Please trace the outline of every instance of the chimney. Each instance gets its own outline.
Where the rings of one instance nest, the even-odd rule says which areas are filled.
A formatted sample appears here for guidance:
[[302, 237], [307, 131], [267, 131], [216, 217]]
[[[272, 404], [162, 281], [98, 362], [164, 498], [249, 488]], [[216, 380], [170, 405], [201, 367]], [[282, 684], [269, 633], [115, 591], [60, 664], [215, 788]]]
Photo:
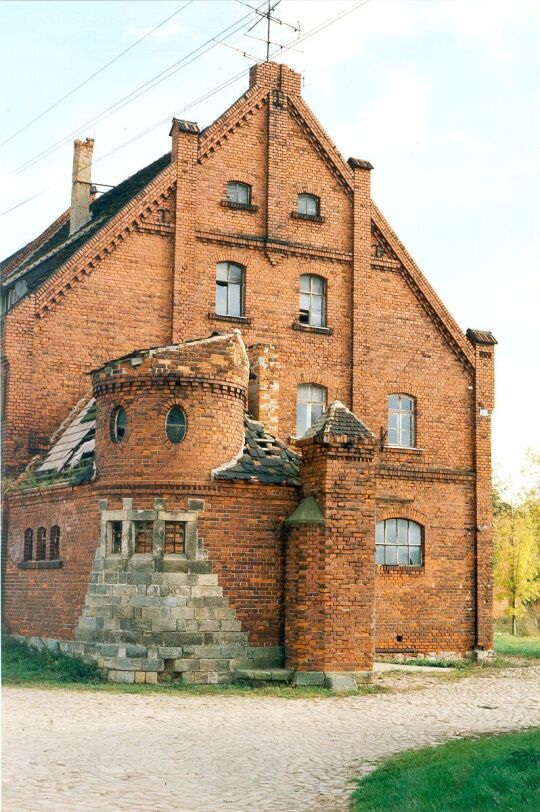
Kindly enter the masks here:
[[72, 183], [71, 206], [70, 213], [70, 236], [73, 234], [90, 220], [91, 182], [91, 169], [94, 140], [87, 137], [86, 141], [74, 140]]

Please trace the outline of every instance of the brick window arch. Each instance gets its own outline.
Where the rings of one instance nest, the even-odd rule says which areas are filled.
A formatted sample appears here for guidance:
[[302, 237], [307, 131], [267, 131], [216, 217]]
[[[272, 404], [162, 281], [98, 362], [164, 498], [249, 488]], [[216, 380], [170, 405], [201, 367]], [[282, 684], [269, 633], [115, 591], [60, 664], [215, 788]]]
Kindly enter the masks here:
[[423, 526], [411, 520], [403, 518], [390, 518], [376, 523], [376, 563], [380, 565], [399, 566], [421, 566], [423, 562]]
[[36, 559], [38, 561], [42, 561], [46, 559], [47, 532], [45, 527], [42, 526], [37, 529]]
[[327, 394], [326, 388], [315, 384], [309, 383], [298, 385], [297, 390], [296, 437], [302, 437], [305, 433], [325, 410]]
[[33, 557], [33, 528], [28, 528], [24, 531], [23, 556], [23, 560], [27, 561], [31, 561]]
[[326, 279], [320, 276], [311, 274], [304, 274], [300, 276], [300, 301], [299, 322], [306, 325], [318, 327], [322, 327], [326, 326]]
[[60, 560], [60, 527], [57, 525], [53, 525], [50, 530], [50, 560]]

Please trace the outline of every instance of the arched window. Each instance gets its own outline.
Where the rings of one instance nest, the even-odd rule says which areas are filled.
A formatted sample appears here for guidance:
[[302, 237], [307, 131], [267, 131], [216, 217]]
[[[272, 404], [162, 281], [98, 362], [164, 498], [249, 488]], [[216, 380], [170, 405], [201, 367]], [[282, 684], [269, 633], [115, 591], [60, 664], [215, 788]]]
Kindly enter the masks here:
[[320, 213], [320, 201], [318, 197], [314, 195], [306, 193], [298, 194], [297, 203], [297, 214], [301, 216], [312, 217], [317, 217]]
[[45, 527], [39, 527], [37, 531], [37, 537], [36, 560], [41, 561], [46, 559], [46, 544], [47, 540], [46, 529]]
[[243, 267], [234, 263], [226, 262], [222, 262], [217, 264], [216, 273], [216, 314], [220, 315], [241, 317], [243, 313], [244, 289], [244, 271]]
[[376, 563], [382, 565], [411, 566], [420, 566], [422, 562], [422, 526], [412, 521], [401, 518], [393, 518], [376, 523]]
[[308, 274], [300, 275], [300, 307], [299, 320], [301, 324], [319, 327], [325, 326], [326, 322], [326, 280], [319, 276]]
[[50, 528], [50, 560], [56, 560], [60, 559], [60, 526], [55, 525]]
[[313, 384], [300, 384], [297, 389], [296, 437], [301, 438], [305, 433], [325, 410], [326, 406], [326, 388]]
[[232, 181], [227, 184], [227, 200], [232, 203], [249, 206], [251, 202], [251, 185], [236, 181]]
[[174, 405], [168, 412], [165, 421], [166, 432], [168, 440], [172, 443], [181, 443], [185, 437], [187, 428], [186, 415], [180, 406]]
[[399, 394], [391, 394], [388, 399], [388, 444], [392, 446], [413, 447], [415, 444], [415, 402], [413, 398], [407, 395]]
[[119, 405], [114, 411], [111, 418], [111, 438], [114, 443], [120, 443], [124, 439], [126, 434], [128, 421], [127, 414], [124, 408]]
[[26, 561], [31, 561], [33, 557], [33, 532], [32, 528], [27, 528], [24, 532], [23, 555], [23, 559]]

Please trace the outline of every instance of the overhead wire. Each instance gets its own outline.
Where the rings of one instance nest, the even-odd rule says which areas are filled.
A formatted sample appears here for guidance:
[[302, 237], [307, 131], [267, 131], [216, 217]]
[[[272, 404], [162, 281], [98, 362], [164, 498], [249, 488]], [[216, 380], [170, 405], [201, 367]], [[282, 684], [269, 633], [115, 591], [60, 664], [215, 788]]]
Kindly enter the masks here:
[[[171, 120], [171, 117], [185, 112], [201, 103], [245, 76], [245, 70], [242, 70], [222, 83], [173, 113], [142, 131], [98, 158], [92, 165], [97, 164]], [[342, 11], [309, 30], [288, 45], [280, 47], [270, 55], [273, 56], [293, 48], [293, 46], [298, 44], [321, 32], [339, 20], [370, 2], [370, 0], [360, 0]], [[61, 183], [63, 181], [56, 181], [23, 201], [0, 213], [0, 216], [4, 216], [18, 208], [30, 202]]]
[[0, 146], [4, 146], [10, 142], [17, 136], [46, 115], [104, 71], [153, 34], [164, 25], [187, 8], [195, 0], [188, 0], [180, 8], [160, 22], [157, 26], [148, 31], [142, 36], [128, 47], [114, 57], [76, 86], [69, 91], [47, 108], [24, 125], [0, 144]]

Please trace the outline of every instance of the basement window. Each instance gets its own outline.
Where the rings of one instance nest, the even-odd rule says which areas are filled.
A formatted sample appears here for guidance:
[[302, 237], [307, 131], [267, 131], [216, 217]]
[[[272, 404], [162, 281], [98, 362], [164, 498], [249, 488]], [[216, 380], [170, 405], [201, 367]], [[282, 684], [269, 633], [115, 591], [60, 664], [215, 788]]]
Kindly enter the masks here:
[[60, 528], [57, 524], [51, 527], [50, 534], [50, 560], [60, 560]]
[[183, 522], [165, 521], [165, 528], [164, 554], [185, 554], [185, 525]]
[[153, 521], [135, 521], [135, 553], [153, 553]]
[[45, 527], [39, 527], [37, 531], [36, 561], [44, 561], [46, 558], [46, 547], [47, 535]]

